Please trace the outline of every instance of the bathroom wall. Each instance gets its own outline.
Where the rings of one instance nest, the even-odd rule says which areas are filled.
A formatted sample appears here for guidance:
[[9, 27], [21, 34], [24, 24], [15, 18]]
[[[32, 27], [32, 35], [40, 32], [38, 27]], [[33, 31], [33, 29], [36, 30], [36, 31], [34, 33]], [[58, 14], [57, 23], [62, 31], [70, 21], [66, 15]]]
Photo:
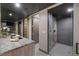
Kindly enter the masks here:
[[[76, 43], [79, 43], [79, 3], [76, 4], [75, 2], [74, 7], [74, 33], [73, 37], [74, 35], [73, 39], [74, 37], [73, 44], [73, 50], [75, 56], [76, 53]], [[79, 50], [79, 49], [78, 48], [78, 50]]]
[[37, 14], [33, 16], [32, 23], [32, 38], [35, 42], [39, 42], [39, 14]]
[[70, 17], [66, 18], [64, 18], [57, 20], [57, 39], [58, 37], [57, 41], [60, 43], [72, 46], [73, 44], [73, 37], [72, 24], [72, 18]]
[[48, 24], [48, 20], [47, 22], [48, 18], [47, 9], [45, 9], [39, 12], [39, 48], [45, 52], [48, 52], [48, 35], [47, 32], [48, 34], [47, 30], [48, 26], [47, 28]]
[[1, 31], [1, 3], [0, 5], [0, 33]]

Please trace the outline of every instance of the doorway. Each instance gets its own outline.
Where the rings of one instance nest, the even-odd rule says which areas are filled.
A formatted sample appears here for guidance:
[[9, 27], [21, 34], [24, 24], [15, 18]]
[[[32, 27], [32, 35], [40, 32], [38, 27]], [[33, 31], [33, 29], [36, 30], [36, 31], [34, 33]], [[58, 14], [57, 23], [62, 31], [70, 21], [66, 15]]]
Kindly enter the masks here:
[[50, 55], [54, 55], [63, 56], [64, 54], [64, 56], [68, 55], [72, 55], [72, 51], [73, 41], [73, 4], [69, 3], [64, 3], [66, 4], [63, 4], [54, 8], [50, 9], [48, 12], [49, 16], [48, 23], [48, 29], [49, 27], [48, 32], [48, 47], [49, 53]]

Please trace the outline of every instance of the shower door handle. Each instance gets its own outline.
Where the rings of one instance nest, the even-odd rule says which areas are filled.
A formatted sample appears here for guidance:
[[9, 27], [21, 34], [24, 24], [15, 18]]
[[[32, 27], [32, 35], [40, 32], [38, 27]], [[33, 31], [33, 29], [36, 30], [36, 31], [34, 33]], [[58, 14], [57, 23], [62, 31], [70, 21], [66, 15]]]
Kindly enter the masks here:
[[53, 30], [54, 33], [56, 30]]

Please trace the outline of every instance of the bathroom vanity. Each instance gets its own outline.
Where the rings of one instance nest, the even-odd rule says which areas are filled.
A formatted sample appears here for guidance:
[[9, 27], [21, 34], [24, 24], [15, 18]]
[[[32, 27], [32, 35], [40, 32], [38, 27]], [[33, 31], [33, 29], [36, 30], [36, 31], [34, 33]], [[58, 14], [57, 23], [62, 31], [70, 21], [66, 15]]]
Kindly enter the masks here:
[[35, 42], [34, 41], [27, 38], [24, 38], [24, 37], [17, 42], [12, 42], [10, 41], [10, 37], [6, 37], [8, 38], [0, 38], [0, 55], [3, 56], [31, 56], [35, 55]]

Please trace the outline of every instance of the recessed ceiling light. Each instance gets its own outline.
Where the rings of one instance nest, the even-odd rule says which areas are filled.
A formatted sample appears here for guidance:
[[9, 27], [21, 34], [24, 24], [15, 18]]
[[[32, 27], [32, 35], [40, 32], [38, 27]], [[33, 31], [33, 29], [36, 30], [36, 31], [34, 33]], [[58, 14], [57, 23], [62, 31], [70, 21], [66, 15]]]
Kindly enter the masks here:
[[9, 13], [9, 16], [12, 16], [12, 13]]
[[20, 3], [15, 3], [15, 6], [19, 8], [20, 7]]
[[69, 9], [66, 11], [71, 12], [73, 11], [73, 8], [67, 8]]

